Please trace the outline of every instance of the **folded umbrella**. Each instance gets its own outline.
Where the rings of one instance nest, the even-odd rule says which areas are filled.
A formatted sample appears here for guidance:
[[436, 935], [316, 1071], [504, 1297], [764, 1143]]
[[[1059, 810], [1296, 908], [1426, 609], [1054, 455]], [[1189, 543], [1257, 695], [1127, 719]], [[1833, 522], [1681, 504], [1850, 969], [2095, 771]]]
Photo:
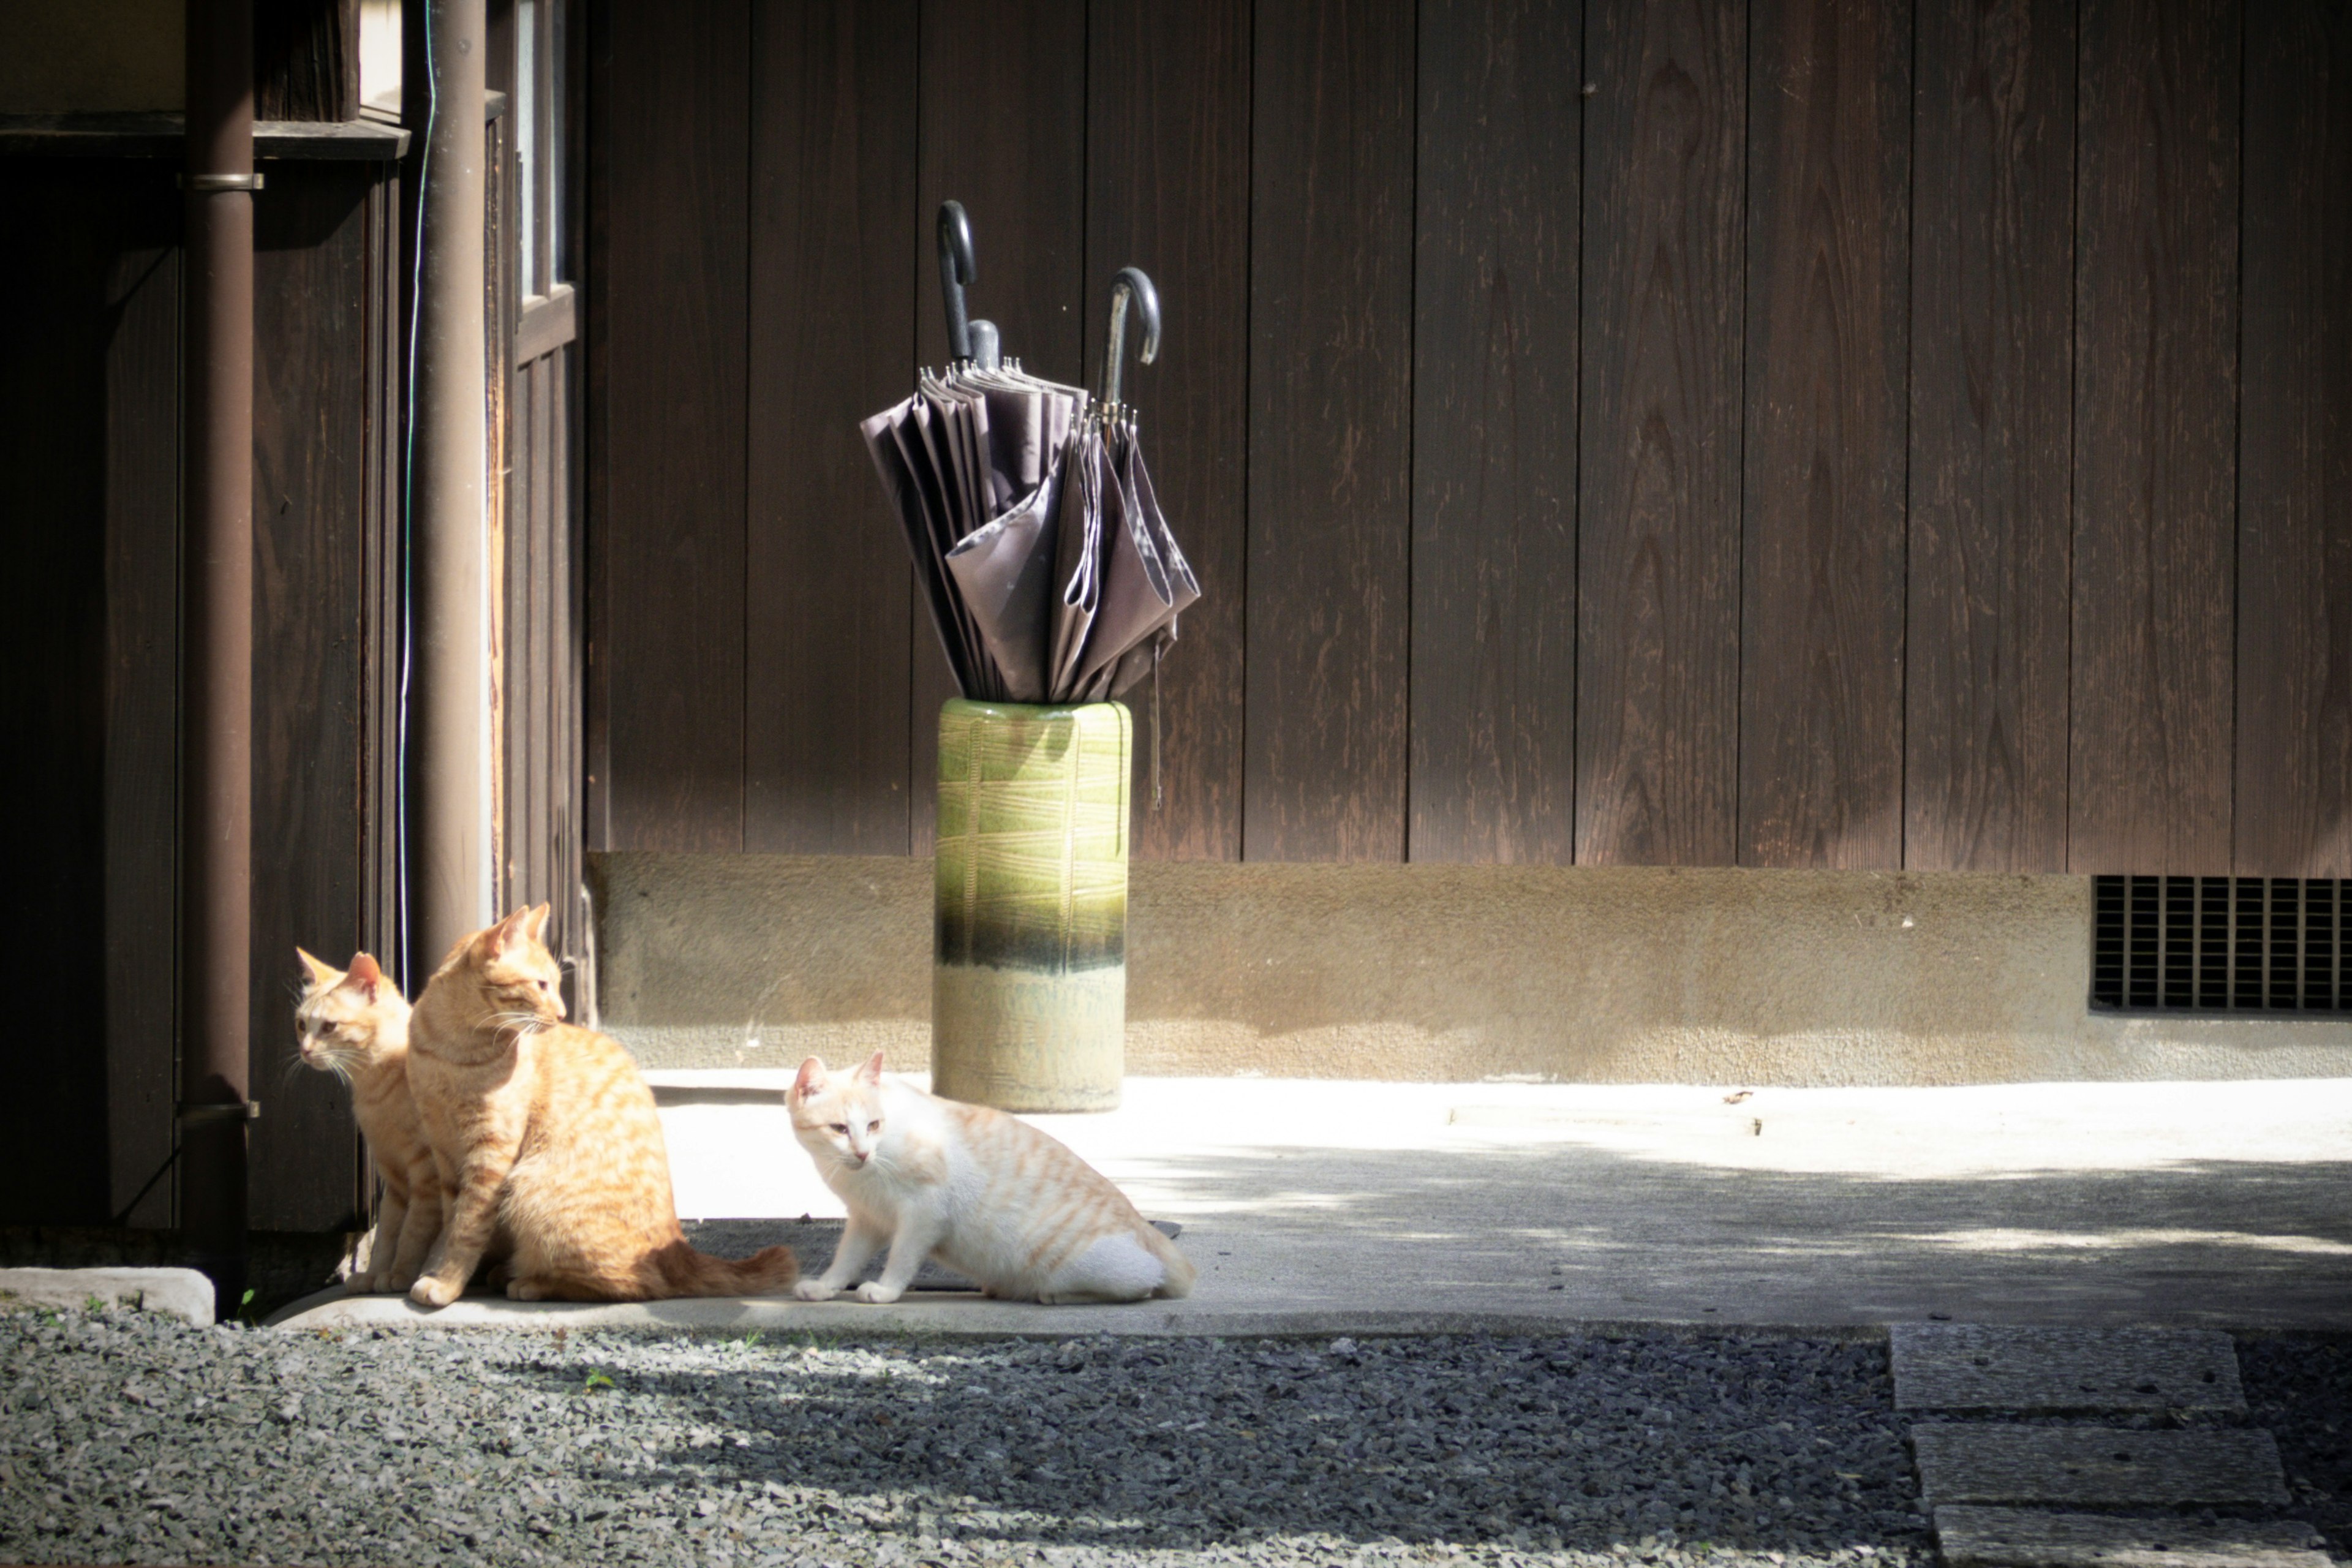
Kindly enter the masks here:
[[1143, 363], [1157, 357], [1160, 304], [1149, 276], [1129, 267], [1114, 279], [1103, 382], [1098, 395], [1035, 376], [1000, 356], [993, 327], [966, 319], [962, 289], [973, 278], [969, 226], [960, 206], [949, 202], [939, 214], [941, 280], [953, 359], [943, 373], [923, 373], [911, 397], [864, 421], [860, 426], [907, 541], [944, 655], [964, 697], [1035, 704], [1088, 702], [1118, 696], [1154, 676], [1154, 777], [1157, 801], [1158, 666], [1201, 588], [1164, 516], [1142, 456], [1133, 412], [1119, 401], [1128, 315], [1139, 318]]

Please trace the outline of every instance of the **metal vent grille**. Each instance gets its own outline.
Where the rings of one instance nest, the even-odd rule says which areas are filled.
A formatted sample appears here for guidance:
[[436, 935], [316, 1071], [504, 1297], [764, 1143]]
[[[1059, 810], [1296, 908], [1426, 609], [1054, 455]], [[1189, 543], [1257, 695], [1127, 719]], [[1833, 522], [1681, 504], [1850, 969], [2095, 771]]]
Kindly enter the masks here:
[[2100, 876], [2094, 879], [2095, 919], [2091, 1006], [2103, 1012], [2352, 1016], [2352, 879]]

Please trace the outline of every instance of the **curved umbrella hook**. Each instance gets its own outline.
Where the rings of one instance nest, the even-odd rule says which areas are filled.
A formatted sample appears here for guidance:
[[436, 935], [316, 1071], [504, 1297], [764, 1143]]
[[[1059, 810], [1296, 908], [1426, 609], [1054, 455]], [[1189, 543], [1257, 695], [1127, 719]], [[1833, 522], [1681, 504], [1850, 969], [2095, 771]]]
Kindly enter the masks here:
[[938, 255], [950, 356], [958, 362], [972, 358], [964, 289], [977, 277], [971, 226], [965, 209], [955, 200], [942, 202], [937, 218]]
[[1104, 363], [1102, 402], [1108, 409], [1116, 410], [1119, 405], [1128, 310], [1131, 300], [1142, 319], [1143, 340], [1139, 360], [1147, 364], [1154, 362], [1160, 346], [1161, 318], [1160, 302], [1153, 281], [1140, 268], [1129, 266], [1120, 269], [1111, 285], [1108, 338]]

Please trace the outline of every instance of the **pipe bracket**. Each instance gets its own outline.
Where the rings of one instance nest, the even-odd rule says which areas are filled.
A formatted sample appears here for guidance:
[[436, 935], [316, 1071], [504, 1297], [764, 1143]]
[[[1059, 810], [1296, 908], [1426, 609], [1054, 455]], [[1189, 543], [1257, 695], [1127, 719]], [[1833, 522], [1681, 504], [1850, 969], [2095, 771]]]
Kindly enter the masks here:
[[264, 189], [266, 181], [263, 174], [257, 172], [250, 174], [183, 174], [178, 180], [183, 189], [200, 194], [236, 191], [257, 193]]

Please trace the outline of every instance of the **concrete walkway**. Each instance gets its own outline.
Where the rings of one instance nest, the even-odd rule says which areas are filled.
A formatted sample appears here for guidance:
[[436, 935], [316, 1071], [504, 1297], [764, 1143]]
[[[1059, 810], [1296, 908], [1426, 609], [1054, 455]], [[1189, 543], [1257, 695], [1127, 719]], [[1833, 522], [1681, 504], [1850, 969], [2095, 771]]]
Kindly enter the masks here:
[[[1105, 1116], [1034, 1118], [1118, 1182], [1149, 1216], [1179, 1219], [1202, 1280], [1189, 1300], [1117, 1308], [1045, 1309], [944, 1294], [887, 1306], [739, 1300], [614, 1306], [523, 1304], [476, 1297], [433, 1314], [394, 1299], [310, 1298], [278, 1317], [298, 1325], [644, 1326], [958, 1334], [1381, 1332], [1633, 1323], [1872, 1331], [1896, 1321], [2206, 1326], [2240, 1331], [2352, 1331], [2352, 1079], [1815, 1089], [1394, 1083], [1131, 1079], [1123, 1110]], [[684, 1217], [838, 1215], [774, 1101], [787, 1075], [719, 1071], [656, 1074]]]

